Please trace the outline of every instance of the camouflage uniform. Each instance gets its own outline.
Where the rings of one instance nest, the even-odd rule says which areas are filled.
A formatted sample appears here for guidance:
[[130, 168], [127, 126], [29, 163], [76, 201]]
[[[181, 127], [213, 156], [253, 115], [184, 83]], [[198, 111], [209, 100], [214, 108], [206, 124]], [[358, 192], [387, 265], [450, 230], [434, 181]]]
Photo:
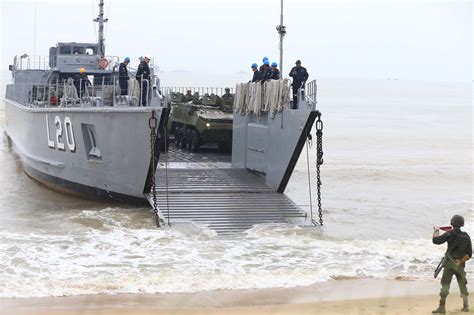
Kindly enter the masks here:
[[461, 296], [468, 296], [466, 274], [464, 270], [465, 266], [464, 262], [460, 266], [456, 265], [455, 260], [462, 259], [465, 255], [472, 256], [472, 244], [469, 235], [458, 228], [456, 228], [437, 237], [433, 237], [433, 243], [439, 245], [448, 242], [448, 248], [446, 253], [447, 259], [441, 280], [442, 287], [440, 292], [440, 296], [445, 298], [448, 296], [451, 282], [453, 275], [455, 275], [461, 292]]
[[[444, 266], [443, 274], [441, 279], [440, 302], [438, 309], [434, 310], [433, 313], [445, 313], [445, 305], [446, 299], [449, 293], [450, 286], [453, 276], [456, 276], [464, 306], [462, 310], [466, 312], [469, 311], [468, 300], [469, 293], [467, 288], [467, 284], [464, 260], [465, 256], [472, 257], [472, 244], [469, 235], [465, 232], [461, 231], [460, 227], [464, 225], [464, 220], [461, 216], [455, 215], [451, 221], [454, 228], [451, 230], [443, 234], [438, 236], [435, 234], [432, 240], [435, 245], [440, 245], [446, 242], [449, 244], [445, 255], [446, 259]], [[459, 224], [455, 224], [457, 220], [461, 220]]]

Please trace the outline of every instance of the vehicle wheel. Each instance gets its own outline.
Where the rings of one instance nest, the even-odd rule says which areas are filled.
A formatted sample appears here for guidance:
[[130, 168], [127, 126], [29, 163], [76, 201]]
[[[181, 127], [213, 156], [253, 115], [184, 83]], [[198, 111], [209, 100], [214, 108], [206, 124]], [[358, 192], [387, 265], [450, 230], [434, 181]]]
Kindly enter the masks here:
[[199, 136], [196, 131], [197, 130], [193, 130], [191, 133], [190, 138], [189, 150], [192, 152], [197, 152], [199, 149], [200, 145], [200, 141]]
[[181, 129], [181, 141], [180, 146], [182, 149], [186, 149], [187, 147], [188, 133], [186, 129], [187, 128], [183, 126]]
[[175, 146], [178, 150], [180, 148], [182, 140], [182, 133], [181, 128], [177, 127], [176, 126], [175, 133]]
[[166, 132], [161, 133], [160, 138], [160, 151], [163, 152], [167, 152], [169, 147], [169, 140], [170, 142], [169, 135], [169, 130], [164, 131]]
[[232, 147], [227, 143], [218, 143], [218, 145], [219, 151], [224, 152], [230, 152]]

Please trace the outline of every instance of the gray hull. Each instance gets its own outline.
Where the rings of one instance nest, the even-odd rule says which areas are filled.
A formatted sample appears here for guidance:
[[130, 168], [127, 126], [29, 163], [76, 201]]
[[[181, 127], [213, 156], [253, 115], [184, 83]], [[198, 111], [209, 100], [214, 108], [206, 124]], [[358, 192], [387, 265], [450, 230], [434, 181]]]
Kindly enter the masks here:
[[149, 119], [154, 110], [159, 123], [164, 109], [157, 107], [115, 108], [29, 108], [11, 100], [5, 99], [5, 131], [15, 145], [27, 174], [44, 183], [53, 186], [62, 191], [66, 190], [92, 197], [136, 200], [143, 200], [150, 166], [150, 136]]

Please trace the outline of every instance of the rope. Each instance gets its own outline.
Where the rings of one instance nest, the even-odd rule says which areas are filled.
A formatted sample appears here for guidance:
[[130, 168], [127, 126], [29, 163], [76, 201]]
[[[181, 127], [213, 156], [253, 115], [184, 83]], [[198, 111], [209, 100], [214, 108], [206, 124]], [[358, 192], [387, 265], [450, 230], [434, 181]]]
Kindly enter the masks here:
[[312, 224], [313, 222], [313, 207], [312, 202], [311, 183], [310, 165], [309, 158], [309, 150], [310, 142], [309, 138], [307, 138], [306, 143], [307, 166], [308, 182], [309, 193], [310, 209], [310, 217]]
[[164, 138], [166, 156], [165, 159], [165, 178], [166, 194], [167, 212], [167, 216], [168, 226], [171, 226], [170, 221], [170, 216], [169, 197], [169, 191], [168, 172], [168, 129], [166, 125], [164, 128]]

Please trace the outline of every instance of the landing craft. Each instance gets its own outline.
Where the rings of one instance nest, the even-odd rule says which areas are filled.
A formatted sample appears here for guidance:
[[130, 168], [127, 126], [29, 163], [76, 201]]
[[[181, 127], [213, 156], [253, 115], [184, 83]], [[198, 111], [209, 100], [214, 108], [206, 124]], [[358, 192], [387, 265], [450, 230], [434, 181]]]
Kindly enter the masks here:
[[[120, 58], [106, 55], [103, 35], [104, 15], [103, 0], [99, 3], [99, 43], [62, 42], [51, 48], [47, 58], [24, 55], [16, 57], [10, 68], [14, 82], [6, 87], [4, 128], [21, 160], [25, 172], [31, 177], [57, 190], [77, 194], [86, 198], [99, 198], [137, 202], [148, 200], [155, 212], [157, 223], [193, 222], [205, 225], [217, 231], [230, 233], [250, 228], [253, 224], [273, 222], [303, 224], [322, 224], [313, 219], [313, 211], [302, 210], [283, 193], [315, 121], [318, 130], [317, 183], [320, 188], [319, 167], [322, 163], [322, 123], [316, 107], [316, 81], [307, 83], [305, 96], [301, 92], [298, 109], [289, 109], [288, 80], [270, 80], [264, 85], [257, 83], [237, 84], [232, 112], [225, 113], [233, 116], [232, 131], [228, 130], [225, 137], [233, 137], [231, 154], [194, 153], [170, 147], [169, 151], [161, 153], [159, 149], [167, 140], [167, 128], [172, 90], [162, 88], [151, 59], [150, 79], [142, 78], [142, 86], [137, 82], [133, 65], [130, 69], [128, 89], [125, 93], [120, 89], [117, 67]], [[202, 113], [194, 126], [203, 140], [208, 117]], [[79, 76], [81, 67], [88, 77]], [[212, 110], [200, 107], [199, 111]]]

